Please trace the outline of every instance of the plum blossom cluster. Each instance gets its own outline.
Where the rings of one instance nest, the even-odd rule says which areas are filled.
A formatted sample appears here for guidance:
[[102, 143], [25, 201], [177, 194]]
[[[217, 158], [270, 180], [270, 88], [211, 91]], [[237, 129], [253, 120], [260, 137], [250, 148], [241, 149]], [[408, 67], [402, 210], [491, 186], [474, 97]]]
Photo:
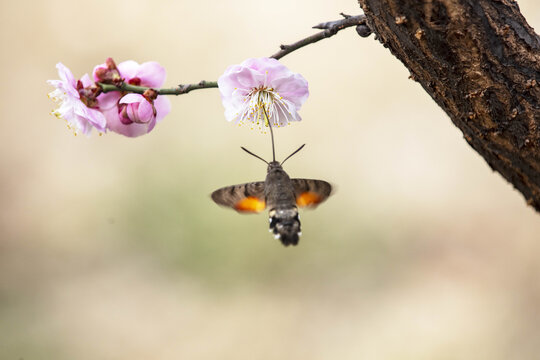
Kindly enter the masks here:
[[302, 75], [293, 72], [283, 65], [278, 60], [271, 58], [250, 58], [238, 65], [233, 65], [227, 68], [225, 72], [218, 80], [218, 84], [227, 120], [239, 124], [248, 123], [256, 125], [262, 129], [266, 126], [281, 127], [293, 121], [301, 121], [298, 111], [309, 96], [308, 83]]
[[[56, 88], [48, 95], [60, 104], [57, 110], [52, 111], [54, 115], [65, 120], [74, 132], [89, 135], [94, 127], [100, 134], [109, 130], [129, 137], [136, 137], [150, 132], [170, 111], [170, 101], [162, 93], [179, 95], [186, 92], [184, 87], [173, 89], [159, 90], [165, 81], [166, 73], [164, 68], [155, 62], [138, 63], [132, 60], [117, 64], [109, 57], [105, 63], [95, 66], [93, 73], [93, 82], [87, 74], [77, 81], [70, 70], [61, 63], [57, 64], [60, 80], [48, 80], [49, 84]], [[307, 80], [299, 74], [293, 72], [273, 58], [250, 58], [240, 64], [228, 67], [217, 83], [219, 89], [227, 120], [239, 124], [247, 124], [260, 127], [263, 131], [267, 126], [280, 127], [301, 119], [298, 112], [309, 95]], [[115, 91], [103, 90], [104, 84], [112, 84]], [[139, 93], [125, 91], [134, 87]]]
[[[80, 133], [89, 135], [94, 127], [100, 134], [109, 130], [130, 137], [136, 137], [150, 132], [170, 111], [170, 102], [165, 96], [158, 96], [154, 89], [163, 85], [166, 76], [165, 69], [156, 62], [148, 62], [139, 64], [131, 60], [116, 65], [110, 57], [104, 64], [98, 65], [93, 70], [93, 82], [87, 74], [77, 81], [70, 70], [61, 63], [57, 64], [60, 80], [49, 80], [48, 83], [56, 88], [48, 96], [59, 103], [59, 107], [52, 112], [56, 117], [64, 119], [75, 134]], [[101, 83], [119, 85], [124, 83], [150, 88], [142, 94], [128, 93], [118, 91], [105, 93], [97, 83]]]

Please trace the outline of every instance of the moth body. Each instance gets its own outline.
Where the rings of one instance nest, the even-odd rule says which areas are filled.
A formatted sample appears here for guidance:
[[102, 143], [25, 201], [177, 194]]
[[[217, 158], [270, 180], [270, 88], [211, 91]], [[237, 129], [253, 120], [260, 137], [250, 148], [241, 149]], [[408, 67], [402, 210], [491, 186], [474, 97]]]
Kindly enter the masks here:
[[291, 245], [297, 245], [301, 229], [296, 202], [296, 197], [294, 187], [290, 178], [278, 162], [273, 161], [269, 163], [267, 176], [265, 182], [265, 199], [266, 205], [269, 210], [270, 231], [286, 246]]

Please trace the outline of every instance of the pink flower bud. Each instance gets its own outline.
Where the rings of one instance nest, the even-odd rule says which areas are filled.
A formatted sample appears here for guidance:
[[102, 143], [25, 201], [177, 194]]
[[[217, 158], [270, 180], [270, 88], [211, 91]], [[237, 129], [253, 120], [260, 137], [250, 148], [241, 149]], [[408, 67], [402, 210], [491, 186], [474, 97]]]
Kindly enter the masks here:
[[119, 111], [120, 119], [123, 124], [128, 125], [132, 123], [145, 124], [155, 123], [156, 117], [156, 110], [152, 102], [148, 101], [145, 97], [139, 94], [131, 93], [121, 98], [119, 102]]
[[120, 75], [119, 71], [113, 59], [111, 58], [107, 58], [106, 63], [98, 66], [94, 70], [94, 78], [96, 82], [100, 82], [104, 83], [117, 85], [117, 86], [121, 84], [123, 80]]

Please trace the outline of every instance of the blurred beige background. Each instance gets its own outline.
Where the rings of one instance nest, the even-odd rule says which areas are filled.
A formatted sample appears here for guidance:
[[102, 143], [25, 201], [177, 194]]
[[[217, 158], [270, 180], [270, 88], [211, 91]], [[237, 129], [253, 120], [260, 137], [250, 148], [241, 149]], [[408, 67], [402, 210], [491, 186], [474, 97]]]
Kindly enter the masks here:
[[[81, 2], [52, 0], [47, 2], [1, 1], [0, 17], [3, 128], [0, 134], [0, 197], [0, 359], [13, 359], [369, 359], [534, 359], [540, 352], [540, 218], [502, 177], [494, 172], [468, 145], [448, 118], [409, 76], [405, 68], [371, 37], [363, 40], [351, 29], [285, 57], [282, 62], [309, 79], [311, 95], [301, 112], [304, 122], [277, 131], [277, 157], [282, 158], [304, 142], [308, 146], [284, 166], [291, 176], [327, 179], [337, 187], [335, 195], [315, 211], [301, 213], [304, 234], [298, 248], [284, 248], [267, 233], [267, 215], [242, 216], [212, 204], [208, 194], [218, 187], [265, 178], [265, 165], [240, 151], [241, 144], [264, 157], [271, 156], [269, 137], [225, 122], [217, 89], [205, 90], [171, 99], [173, 111], [151, 134], [134, 140], [116, 135], [76, 137], [48, 112], [55, 106], [45, 95], [53, 89], [44, 82], [58, 77], [54, 65], [61, 60], [78, 78], [111, 55], [115, 60], [158, 61], [168, 70], [167, 86], [216, 79], [228, 65], [253, 57], [273, 55], [280, 43], [290, 43], [313, 33], [311, 25], [338, 18], [338, 12], [359, 14], [356, 0], [255, 2], [246, 0], [219, 2], [167, 1], [101, 1]], [[540, 28], [540, 6], [536, 0], [519, 1], [523, 13], [533, 27]]]

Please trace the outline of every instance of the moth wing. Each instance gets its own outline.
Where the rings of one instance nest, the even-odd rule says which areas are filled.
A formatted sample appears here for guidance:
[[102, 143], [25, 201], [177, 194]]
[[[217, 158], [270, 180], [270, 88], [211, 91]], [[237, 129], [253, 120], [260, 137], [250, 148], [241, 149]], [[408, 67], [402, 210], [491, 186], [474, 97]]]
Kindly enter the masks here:
[[291, 179], [293, 185], [296, 198], [296, 203], [298, 207], [309, 207], [314, 208], [319, 204], [327, 199], [331, 194], [332, 190], [332, 186], [327, 182], [322, 180], [308, 179]]
[[265, 183], [261, 181], [229, 186], [218, 189], [211, 194], [213, 201], [220, 205], [232, 208], [241, 213], [257, 213], [263, 211], [266, 207], [264, 192]]

